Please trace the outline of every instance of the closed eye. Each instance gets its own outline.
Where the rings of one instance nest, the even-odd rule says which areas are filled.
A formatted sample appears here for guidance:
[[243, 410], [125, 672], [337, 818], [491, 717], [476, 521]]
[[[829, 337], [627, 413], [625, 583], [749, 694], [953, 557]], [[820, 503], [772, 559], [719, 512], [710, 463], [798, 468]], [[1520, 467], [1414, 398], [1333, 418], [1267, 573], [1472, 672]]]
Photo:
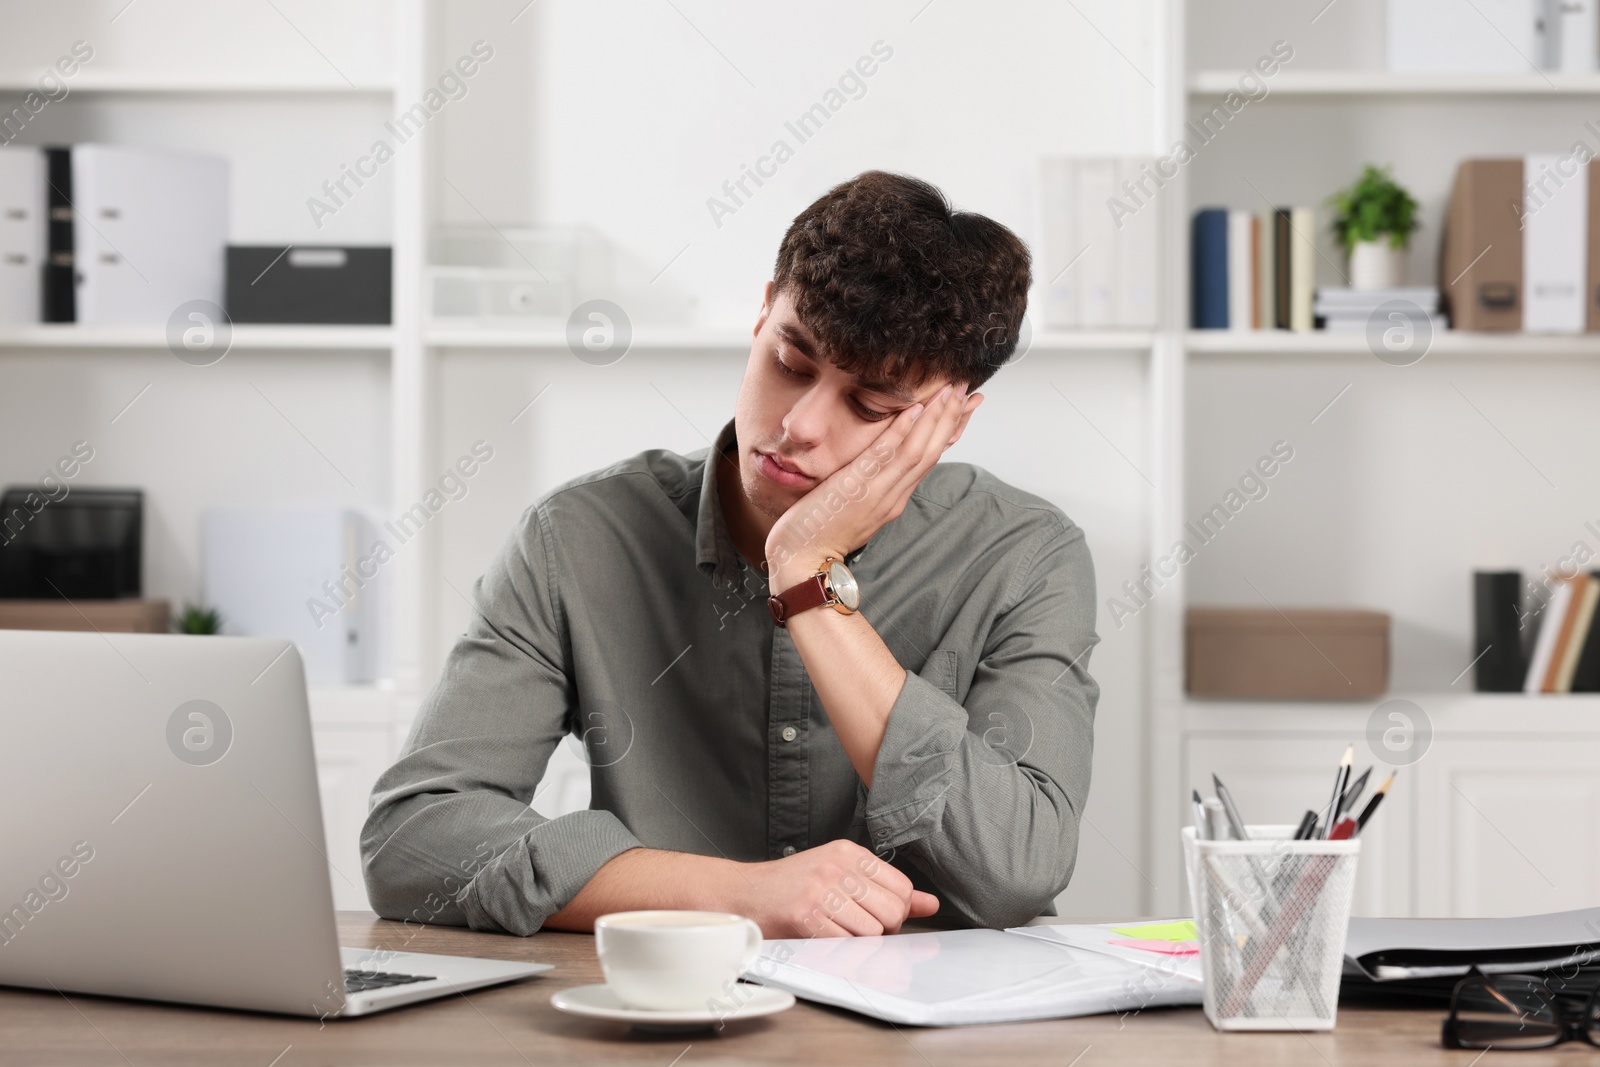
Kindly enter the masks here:
[[[871, 422], [881, 421], [892, 416], [895, 412], [888, 412], [880, 411], [863, 404], [858, 400], [851, 400], [859, 415], [865, 420]], [[782, 374], [793, 379], [802, 380], [810, 377], [806, 373], [795, 369], [791, 367], [775, 354], [774, 361]]]

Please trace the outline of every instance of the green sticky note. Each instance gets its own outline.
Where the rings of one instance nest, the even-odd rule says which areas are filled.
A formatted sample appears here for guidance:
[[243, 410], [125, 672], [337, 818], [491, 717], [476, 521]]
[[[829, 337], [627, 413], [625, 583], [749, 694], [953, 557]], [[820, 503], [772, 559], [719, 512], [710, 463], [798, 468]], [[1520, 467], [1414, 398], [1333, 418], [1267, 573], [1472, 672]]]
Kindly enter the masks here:
[[1198, 935], [1194, 922], [1190, 920], [1112, 928], [1113, 932], [1131, 938], [1164, 941], [1184, 941], [1197, 940]]

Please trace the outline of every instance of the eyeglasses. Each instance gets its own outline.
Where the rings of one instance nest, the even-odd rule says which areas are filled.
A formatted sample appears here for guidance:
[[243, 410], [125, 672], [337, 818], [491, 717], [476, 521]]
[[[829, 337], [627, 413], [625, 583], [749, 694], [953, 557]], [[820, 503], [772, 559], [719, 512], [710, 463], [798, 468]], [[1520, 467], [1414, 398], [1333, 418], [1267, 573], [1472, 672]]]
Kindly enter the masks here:
[[1525, 974], [1472, 975], [1459, 981], [1452, 992], [1450, 1011], [1442, 1027], [1442, 1045], [1452, 1048], [1514, 1050], [1545, 1048], [1576, 1039], [1600, 1046], [1600, 985], [1586, 995], [1570, 992], [1554, 993], [1542, 978]]

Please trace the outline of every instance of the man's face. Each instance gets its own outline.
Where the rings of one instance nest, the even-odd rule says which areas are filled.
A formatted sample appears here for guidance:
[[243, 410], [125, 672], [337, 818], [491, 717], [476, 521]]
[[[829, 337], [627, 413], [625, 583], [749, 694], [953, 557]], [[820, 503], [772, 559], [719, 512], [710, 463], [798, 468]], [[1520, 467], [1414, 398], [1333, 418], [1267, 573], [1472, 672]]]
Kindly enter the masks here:
[[[745, 496], [760, 513], [775, 520], [826, 478], [862, 453], [899, 411], [932, 398], [949, 380], [944, 378], [925, 382], [915, 389], [898, 382], [865, 383], [835, 367], [796, 316], [790, 295], [776, 292], [769, 281], [737, 403], [735, 417], [741, 481]], [[784, 473], [783, 466], [800, 471], [799, 475]]]

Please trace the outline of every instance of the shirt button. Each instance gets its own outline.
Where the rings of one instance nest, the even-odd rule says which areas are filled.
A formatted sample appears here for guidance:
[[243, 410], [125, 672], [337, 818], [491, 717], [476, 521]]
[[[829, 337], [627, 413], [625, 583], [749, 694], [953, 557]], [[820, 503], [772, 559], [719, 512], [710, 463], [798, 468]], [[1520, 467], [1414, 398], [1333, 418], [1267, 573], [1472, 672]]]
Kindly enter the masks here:
[[784, 741], [789, 742], [795, 740], [798, 735], [797, 730], [792, 726], [785, 726], [780, 735]]
[[785, 846], [781, 854], [785, 857], [793, 855], [796, 851], [795, 846], [789, 845], [791, 846]]

